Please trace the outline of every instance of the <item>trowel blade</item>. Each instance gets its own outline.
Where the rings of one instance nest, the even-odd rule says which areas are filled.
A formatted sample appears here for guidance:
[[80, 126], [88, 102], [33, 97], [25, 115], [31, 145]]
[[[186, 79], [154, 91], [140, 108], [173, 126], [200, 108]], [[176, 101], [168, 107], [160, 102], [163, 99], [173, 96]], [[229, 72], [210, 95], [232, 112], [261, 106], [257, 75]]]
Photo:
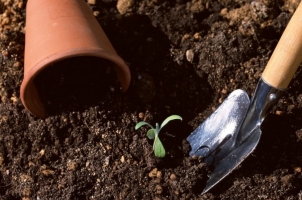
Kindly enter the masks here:
[[207, 165], [212, 166], [210, 165], [216, 166], [218, 163], [215, 161], [221, 161], [224, 157], [230, 153], [229, 151], [233, 149], [232, 147], [234, 144], [235, 138], [233, 137], [240, 129], [242, 123], [245, 118], [247, 112], [250, 104], [250, 100], [248, 94], [244, 91], [239, 89], [232, 92], [228, 97], [217, 109], [213, 114], [209, 117], [196, 129], [187, 137], [187, 141], [190, 143], [192, 150], [191, 148], [190, 156], [202, 156]]
[[212, 172], [210, 177], [206, 184], [206, 186], [204, 190], [203, 189], [203, 194], [205, 193], [218, 183], [244, 161], [246, 157], [248, 157], [254, 150], [258, 144], [261, 137], [262, 132], [261, 131], [260, 126], [257, 126], [245, 141], [232, 149], [224, 158], [217, 163], [216, 162], [215, 168]]
[[226, 176], [243, 161], [242, 157], [247, 156], [250, 148], [255, 148], [257, 144], [246, 147], [246, 144], [236, 147], [236, 137], [238, 134], [247, 114], [250, 104], [250, 99], [248, 95], [245, 91], [239, 89], [232, 92], [228, 97], [217, 109], [213, 114], [209, 117], [196, 129], [187, 137], [187, 141], [191, 144], [191, 148], [190, 156], [201, 156], [207, 165], [214, 168], [203, 192], [204, 194]]

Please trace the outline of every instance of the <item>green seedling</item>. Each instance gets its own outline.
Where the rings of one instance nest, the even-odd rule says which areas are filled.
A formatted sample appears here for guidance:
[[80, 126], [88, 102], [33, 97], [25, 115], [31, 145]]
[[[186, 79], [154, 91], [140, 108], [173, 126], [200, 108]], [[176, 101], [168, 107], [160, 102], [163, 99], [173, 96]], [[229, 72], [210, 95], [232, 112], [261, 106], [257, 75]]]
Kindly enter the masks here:
[[169, 121], [177, 119], [181, 120], [183, 119], [179, 116], [178, 115], [174, 115], [167, 117], [162, 123], [160, 126], [157, 122], [155, 129], [153, 126], [146, 122], [142, 121], [136, 124], [135, 129], [136, 130], [145, 125], [149, 126], [150, 128], [147, 133], [147, 137], [154, 140], [153, 147], [153, 149], [155, 156], [161, 158], [165, 156], [166, 152], [164, 147], [158, 136], [160, 131]]

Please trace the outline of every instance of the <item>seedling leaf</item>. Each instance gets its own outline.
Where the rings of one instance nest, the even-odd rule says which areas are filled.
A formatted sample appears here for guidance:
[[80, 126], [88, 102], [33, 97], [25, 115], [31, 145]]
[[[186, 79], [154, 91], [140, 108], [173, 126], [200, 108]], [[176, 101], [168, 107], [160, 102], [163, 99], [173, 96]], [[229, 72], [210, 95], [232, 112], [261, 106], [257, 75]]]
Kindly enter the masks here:
[[153, 128], [149, 123], [142, 121], [138, 123], [137, 123], [135, 127], [135, 130], [139, 129], [140, 127], [144, 125], [148, 125], [149, 127], [153, 129]]
[[155, 131], [155, 129], [149, 129], [147, 133], [147, 137], [150, 139], [154, 139], [156, 134]]
[[146, 122], [142, 121], [136, 124], [135, 129], [136, 130], [145, 125], [149, 126], [150, 128], [147, 132], [147, 137], [154, 140], [153, 145], [153, 150], [156, 157], [162, 158], [165, 156], [166, 152], [164, 147], [158, 136], [160, 131], [162, 127], [166, 125], [169, 121], [177, 119], [181, 120], [183, 119], [179, 116], [177, 115], [173, 115], [169, 117], [168, 117], [163, 121], [161, 125], [160, 126], [157, 122], [155, 128], [153, 126]]
[[154, 153], [156, 157], [162, 158], [164, 157], [166, 153], [163, 145], [159, 138], [160, 137], [155, 137], [154, 142]]
[[182, 120], [182, 118], [178, 115], [172, 115], [168, 117], [167, 117], [162, 123], [160, 127], [161, 128], [165, 126], [169, 121], [177, 119]]

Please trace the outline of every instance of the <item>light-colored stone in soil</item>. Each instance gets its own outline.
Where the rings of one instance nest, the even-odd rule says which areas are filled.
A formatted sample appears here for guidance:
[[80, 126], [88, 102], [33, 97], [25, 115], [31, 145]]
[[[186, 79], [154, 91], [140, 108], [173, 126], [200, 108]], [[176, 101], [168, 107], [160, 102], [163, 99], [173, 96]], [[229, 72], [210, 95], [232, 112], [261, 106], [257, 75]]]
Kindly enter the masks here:
[[125, 14], [131, 9], [134, 4], [134, 0], [118, 0], [117, 5], [117, 10], [118, 10], [120, 14], [124, 15]]

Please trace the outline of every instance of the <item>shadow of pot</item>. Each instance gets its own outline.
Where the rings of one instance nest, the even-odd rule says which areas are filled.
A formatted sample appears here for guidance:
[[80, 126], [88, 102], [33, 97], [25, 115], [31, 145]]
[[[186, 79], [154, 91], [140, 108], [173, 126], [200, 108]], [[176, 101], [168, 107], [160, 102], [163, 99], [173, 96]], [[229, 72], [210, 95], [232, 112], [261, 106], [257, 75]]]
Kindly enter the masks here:
[[[21, 100], [26, 109], [36, 116], [41, 118], [45, 118], [46, 112], [44, 107], [40, 99], [37, 88], [34, 82], [35, 77], [44, 69], [59, 61], [86, 56], [101, 58], [112, 62], [117, 73], [123, 92], [126, 92], [129, 86], [131, 77], [129, 69], [123, 60], [117, 54], [103, 30], [93, 15], [92, 12], [84, 0], [30, 0], [27, 2], [26, 13], [25, 55], [24, 72], [24, 78], [21, 86], [20, 93]], [[99, 66], [102, 67], [102, 61]]]

